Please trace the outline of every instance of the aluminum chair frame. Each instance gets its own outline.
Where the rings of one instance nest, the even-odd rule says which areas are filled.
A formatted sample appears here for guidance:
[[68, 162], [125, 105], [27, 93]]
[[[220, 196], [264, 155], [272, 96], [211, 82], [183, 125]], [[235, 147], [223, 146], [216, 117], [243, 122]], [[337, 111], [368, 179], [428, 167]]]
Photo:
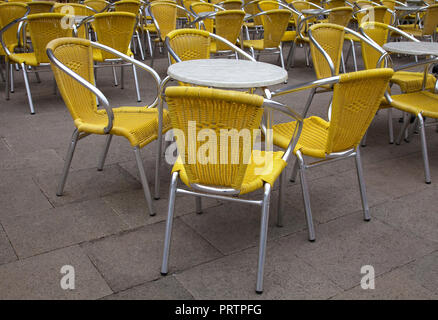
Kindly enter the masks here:
[[[191, 187], [194, 191], [178, 188], [178, 182], [179, 172], [174, 172], [171, 177], [168, 212], [166, 224], [166, 230], [161, 271], [162, 276], [168, 275], [169, 270], [168, 265], [171, 241], [171, 237], [176, 197], [177, 193], [194, 196], [195, 197], [196, 213], [202, 213], [201, 198], [210, 198], [227, 201], [243, 203], [260, 206], [262, 208], [261, 219], [259, 246], [258, 265], [256, 287], [256, 293], [259, 294], [263, 293], [263, 279], [266, 249], [270, 201], [272, 186], [268, 183], [264, 183], [264, 191], [262, 200], [249, 200], [238, 198], [239, 190], [231, 188], [220, 188], [212, 186], [199, 184], [191, 184]], [[269, 99], [265, 99], [262, 108], [268, 108], [282, 113], [289, 116], [294, 119], [299, 123], [291, 140], [288, 147], [284, 153], [282, 159], [287, 162], [291, 155], [301, 133], [303, 121], [302, 117], [292, 109], [286, 105]], [[277, 225], [282, 227], [283, 221], [285, 190], [285, 175], [283, 170], [279, 178], [280, 182], [280, 190], [278, 200]]]
[[[156, 85], [156, 97], [153, 102], [148, 108], [158, 107], [158, 127], [157, 148], [154, 198], [159, 200], [160, 178], [159, 169], [161, 165], [162, 139], [163, 121], [163, 107], [160, 92], [161, 79], [155, 70], [139, 61], [100, 43], [90, 41], [90, 45], [94, 48], [106, 51], [121, 58], [122, 59], [131, 63], [149, 73], [155, 81]], [[104, 133], [108, 134], [104, 149], [99, 159], [98, 168], [99, 171], [103, 169], [112, 138], [109, 133], [113, 126], [114, 115], [112, 109], [108, 100], [102, 92], [95, 86], [77, 74], [59, 61], [51, 50], [47, 48], [47, 54], [51, 62], [62, 71], [68, 75], [93, 93], [100, 102], [106, 111], [108, 120], [108, 124], [104, 129]], [[90, 134], [86, 133], [80, 133], [76, 128], [72, 135], [71, 142], [68, 149], [62, 175], [58, 185], [57, 196], [62, 196], [77, 142]], [[154, 216], [156, 212], [153, 205], [151, 193], [140, 154], [140, 145], [133, 148], [139, 172], [141, 181], [150, 216]]]

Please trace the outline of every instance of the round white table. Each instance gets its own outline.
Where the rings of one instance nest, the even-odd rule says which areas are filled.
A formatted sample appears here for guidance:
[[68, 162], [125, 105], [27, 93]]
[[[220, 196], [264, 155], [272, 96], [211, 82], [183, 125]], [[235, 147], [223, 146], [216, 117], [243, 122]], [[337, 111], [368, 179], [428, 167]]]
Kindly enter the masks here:
[[192, 60], [176, 63], [169, 66], [167, 73], [171, 78], [179, 81], [207, 87], [226, 88], [235, 89], [262, 88], [282, 83], [288, 79], [288, 73], [280, 67], [266, 63], [246, 60], [224, 59], [202, 59], [200, 60]]
[[405, 42], [389, 42], [383, 45], [383, 49], [390, 52], [402, 54], [415, 55], [431, 55], [438, 56], [438, 43], [434, 42], [435, 43], [429, 42], [409, 42], [403, 41]]

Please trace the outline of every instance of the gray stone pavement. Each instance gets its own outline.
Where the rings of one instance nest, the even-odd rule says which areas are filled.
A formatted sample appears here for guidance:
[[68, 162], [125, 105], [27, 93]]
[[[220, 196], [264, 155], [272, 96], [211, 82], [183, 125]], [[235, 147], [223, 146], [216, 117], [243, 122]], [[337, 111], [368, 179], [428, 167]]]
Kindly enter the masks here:
[[[432, 185], [424, 183], [419, 135], [415, 135], [412, 141], [398, 146], [388, 144], [385, 110], [377, 115], [369, 131], [368, 144], [362, 151], [365, 177], [372, 219], [369, 223], [362, 221], [361, 204], [353, 160], [345, 160], [310, 170], [308, 175], [317, 239], [315, 243], [308, 243], [300, 184], [288, 182], [284, 228], [278, 228], [275, 224], [278, 191], [276, 184], [272, 199], [265, 276], [264, 295], [255, 295], [255, 285], [260, 214], [259, 208], [205, 199], [203, 215], [194, 213], [195, 201], [189, 197], [179, 196], [177, 200], [169, 276], [161, 277], [160, 271], [171, 166], [164, 164], [161, 170], [161, 200], [155, 201], [157, 216], [149, 217], [139, 180], [133, 152], [127, 140], [115, 136], [103, 172], [96, 171], [97, 161], [106, 139], [101, 136], [92, 136], [80, 141], [75, 154], [63, 197], [56, 197], [55, 192], [74, 125], [60, 96], [52, 94], [52, 72], [41, 72], [41, 84], [31, 75], [31, 88], [37, 114], [29, 114], [23, 78], [16, 72], [15, 91], [8, 102], [3, 97], [4, 83], [0, 83], [1, 94], [0, 101], [0, 299], [317, 299], [438, 299], [438, 135], [433, 128], [427, 129]], [[100, 69], [97, 84], [114, 105], [143, 105], [151, 101], [154, 89], [147, 75], [140, 72], [143, 103], [136, 103], [132, 74], [127, 69], [125, 90], [113, 86], [111, 70]], [[296, 66], [289, 71], [289, 85], [314, 79], [313, 69], [304, 66], [303, 50], [298, 50]], [[62, 290], [60, 268], [65, 265], [74, 265], [76, 275], [75, 290]], [[153, 185], [155, 143], [141, 150], [149, 181]], [[376, 276], [374, 290], [363, 290], [360, 285], [363, 265], [373, 265]], [[329, 94], [316, 95], [310, 113], [325, 117]], [[307, 91], [279, 98], [301, 112]], [[162, 78], [166, 75], [167, 59], [156, 60], [155, 68]], [[399, 112], [395, 111], [393, 117], [396, 135], [400, 129]], [[262, 56], [261, 61], [276, 63], [276, 56]]]

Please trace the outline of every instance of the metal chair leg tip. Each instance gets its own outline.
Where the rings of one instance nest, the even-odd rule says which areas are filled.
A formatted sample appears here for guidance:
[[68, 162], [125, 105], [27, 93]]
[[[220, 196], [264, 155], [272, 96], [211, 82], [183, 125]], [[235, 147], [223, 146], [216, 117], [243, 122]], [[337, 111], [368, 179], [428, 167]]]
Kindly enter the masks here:
[[431, 184], [431, 181], [427, 181], [424, 183], [428, 184]]
[[98, 168], [97, 171], [103, 171], [103, 168]]
[[56, 196], [59, 197], [63, 196], [63, 194], [56, 193]]
[[394, 142], [389, 142], [389, 144], [394, 144]]
[[161, 198], [159, 197], [154, 197], [154, 200], [159, 200]]
[[308, 241], [313, 243], [314, 242], [317, 240], [314, 238], [312, 239], [308, 239]]
[[167, 276], [168, 272], [161, 272], [159, 273], [163, 276]]
[[141, 102], [141, 100], [137, 100], [137, 102]]
[[261, 295], [263, 292], [263, 290], [259, 291], [260, 290], [256, 290], [256, 294], [257, 294]]
[[364, 221], [367, 222], [371, 221], [371, 218], [364, 218]]
[[156, 215], [156, 213], [150, 213], [151, 218], [152, 217]]
[[35, 115], [35, 112], [32, 112], [29, 114], [34, 115]]
[[290, 179], [290, 182], [294, 183], [295, 181], [295, 179]]

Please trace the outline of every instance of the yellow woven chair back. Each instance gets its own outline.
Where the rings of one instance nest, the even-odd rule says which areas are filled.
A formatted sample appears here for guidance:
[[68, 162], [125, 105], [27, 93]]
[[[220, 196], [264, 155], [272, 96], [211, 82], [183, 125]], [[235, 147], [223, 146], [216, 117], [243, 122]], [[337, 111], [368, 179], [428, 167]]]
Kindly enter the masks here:
[[[186, 139], [177, 138], [177, 145], [190, 184], [194, 183], [213, 186], [240, 189], [249, 162], [251, 158], [252, 144], [254, 132], [260, 125], [263, 112], [263, 97], [236, 91], [194, 87], [168, 87], [165, 93], [172, 127], [181, 130], [184, 134]], [[212, 139], [217, 136], [217, 145], [212, 145], [207, 155], [209, 159], [202, 157], [196, 157], [197, 153], [201, 155], [206, 154], [200, 149], [207, 139]], [[225, 140], [228, 129], [243, 134], [238, 144]], [[198, 133], [204, 137], [204, 141], [197, 141]], [[228, 152], [221, 151], [226, 142], [228, 146]], [[187, 143], [190, 138], [193, 143]], [[231, 151], [234, 145], [235, 151]]]
[[433, 4], [435, 5], [430, 5], [426, 10], [426, 12], [424, 18], [423, 31], [423, 35], [433, 35], [435, 31], [436, 32], [438, 25], [438, 4]]
[[395, 0], [380, 0], [381, 4], [389, 9], [394, 11], [395, 10], [396, 2]]
[[379, 22], [387, 24], [390, 24], [391, 20], [391, 14], [385, 6], [373, 6], [375, 7], [364, 8], [366, 9], [362, 12], [358, 12], [356, 15], [358, 22], [359, 26], [363, 23], [368, 21]]
[[[76, 124], [83, 122], [93, 122], [93, 120], [98, 119], [96, 99], [92, 92], [84, 87], [71, 77], [66, 74], [53, 64], [51, 66], [58, 88], [67, 107], [72, 117]], [[66, 38], [52, 41], [49, 46], [52, 50], [56, 58], [63, 64], [89, 82], [94, 84], [94, 73], [92, 48], [89, 40], [77, 38]]]
[[[203, 12], [212, 12], [216, 11], [216, 10], [213, 4], [208, 3], [204, 2], [195, 2], [191, 4], [191, 10], [195, 13], [197, 14]], [[213, 33], [214, 25], [214, 19], [208, 18], [206, 18], [202, 20], [206, 31]]]
[[176, 29], [176, 25], [177, 9], [176, 4], [168, 2], [154, 2], [150, 4], [150, 9], [159, 27], [160, 31], [161, 40], [164, 41], [167, 34], [171, 31]]
[[324, 8], [327, 9], [332, 9], [341, 7], [345, 7], [346, 5], [345, 0], [329, 0], [331, 1], [327, 1], [324, 5]]
[[323, 55], [311, 41], [310, 43], [310, 47], [312, 59], [314, 65], [315, 73], [318, 79], [334, 76], [339, 74], [340, 63], [341, 61], [341, 56], [344, 40], [345, 32], [344, 27], [335, 24], [319, 23], [320, 24], [315, 24], [310, 27], [311, 34], [313, 38], [323, 49], [329, 56], [333, 63], [335, 69], [333, 74], [327, 61]]
[[209, 2], [213, 4], [217, 4], [222, 2], [224, 0], [210, 0]]
[[116, 12], [128, 12], [136, 15], [137, 16], [140, 12], [140, 8], [141, 4], [139, 1], [129, 0], [122, 0], [124, 1], [119, 1], [114, 3], [114, 7]]
[[[245, 4], [249, 2], [249, 4], [244, 7], [245, 12], [246, 12], [251, 15], [254, 15], [260, 12], [260, 11], [257, 5], [257, 2], [250, 3], [251, 1], [252, 0], [247, 1], [245, 0]], [[258, 26], [261, 26], [262, 24], [262, 20], [260, 16], [258, 16], [254, 18], [254, 24]]]
[[266, 11], [278, 9], [281, 9], [279, 3], [276, 1], [260, 1], [258, 4], [260, 8], [262, 11]]
[[33, 0], [8, 0], [9, 3], [28, 3], [32, 1]]
[[[293, 1], [291, 2], [294, 8], [300, 12], [303, 10], [305, 10], [313, 8], [307, 1], [297, 0], [299, 1]], [[299, 16], [297, 13], [293, 12], [292, 13], [293, 19], [295, 24], [295, 28], [297, 31], [298, 27], [299, 21]], [[306, 22], [301, 25], [301, 32], [304, 34], [307, 29], [306, 27], [308, 24], [312, 19], [308, 20], [306, 20]], [[304, 18], [303, 15], [302, 18]]]
[[[125, 54], [128, 54], [129, 45], [133, 35], [136, 22], [136, 17], [134, 14], [127, 12], [106, 12], [97, 14], [94, 16], [95, 20], [93, 25], [97, 36], [97, 41], [114, 49]], [[103, 59], [109, 59], [116, 58], [113, 54], [101, 50]]]
[[375, 5], [372, 1], [358, 0], [360, 1], [356, 1], [355, 3], [358, 7], [362, 9], [370, 7], [374, 7]]
[[353, 10], [351, 7], [347, 7], [346, 6], [342, 7], [337, 7], [330, 10], [332, 10], [328, 15], [328, 22], [334, 24], [340, 25], [344, 27], [347, 27], [352, 18]]
[[378, 69], [373, 69], [350, 73], [340, 75], [340, 81], [334, 87], [332, 106], [331, 117], [328, 133], [326, 153], [341, 152], [357, 146], [368, 128], [378, 109], [382, 98], [390, 80], [394, 72], [392, 69], [382, 68]]
[[[361, 25], [361, 27], [366, 36], [370, 38], [380, 46], [382, 46], [388, 41], [389, 31], [387, 25], [382, 23], [376, 22], [366, 22]], [[377, 67], [377, 64], [381, 54], [374, 49], [369, 45], [362, 41], [361, 46], [362, 53], [362, 57], [364, 62], [365, 69], [373, 69]], [[379, 67], [383, 67], [384, 61], [382, 63]]]
[[63, 27], [63, 19], [67, 15], [56, 13], [42, 13], [38, 14], [27, 15], [27, 18], [33, 49], [38, 63], [48, 63], [50, 62], [46, 53], [46, 47], [49, 42], [55, 39], [65, 37], [72, 37], [72, 29]]
[[307, 0], [307, 2], [312, 3], [321, 7], [321, 0]]
[[86, 0], [85, 2], [84, 0], [84, 5], [85, 5], [92, 8], [97, 12], [101, 12], [102, 11], [107, 7], [108, 3], [103, 0]]
[[53, 6], [54, 2], [48, 1], [33, 1], [35, 2], [30, 2], [26, 4], [30, 7], [30, 11], [29, 14], [45, 13], [49, 13], [51, 10]]
[[[243, 23], [243, 20], [245, 16], [245, 12], [241, 10], [227, 10], [216, 13], [216, 34], [229, 41], [233, 44], [235, 44], [240, 34]], [[216, 41], [216, 47], [218, 51], [225, 50], [231, 50], [227, 45], [220, 41]]]
[[[169, 43], [172, 49], [178, 56], [183, 61], [199, 59], [208, 59], [210, 56], [210, 39], [209, 34], [207, 31], [195, 29], [179, 29], [170, 32], [167, 36], [169, 37]], [[175, 63], [175, 60], [171, 56], [171, 64]]]
[[66, 3], [64, 4], [60, 4], [54, 5], [53, 10], [53, 12], [58, 13], [63, 13], [76, 15], [83, 16], [90, 16], [94, 14], [95, 14], [95, 12], [87, 7], [88, 6], [77, 3]]
[[[4, 27], [11, 22], [24, 16], [27, 11], [27, 5], [23, 3], [4, 3], [0, 5], [0, 27]], [[19, 24], [15, 24], [5, 32], [4, 31], [3, 38], [6, 46], [9, 47], [18, 44], [17, 33]], [[0, 51], [3, 52], [3, 50]]]
[[240, 10], [243, 4], [243, 2], [239, 0], [227, 0], [229, 1], [225, 1], [222, 3], [222, 7], [227, 10]]
[[277, 9], [273, 10], [265, 11], [265, 14], [261, 16], [264, 32], [263, 38], [264, 42], [264, 48], [269, 48], [278, 47], [284, 34], [286, 30], [291, 17], [291, 11], [284, 9]]

